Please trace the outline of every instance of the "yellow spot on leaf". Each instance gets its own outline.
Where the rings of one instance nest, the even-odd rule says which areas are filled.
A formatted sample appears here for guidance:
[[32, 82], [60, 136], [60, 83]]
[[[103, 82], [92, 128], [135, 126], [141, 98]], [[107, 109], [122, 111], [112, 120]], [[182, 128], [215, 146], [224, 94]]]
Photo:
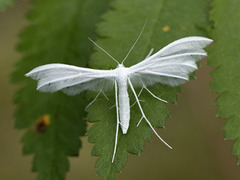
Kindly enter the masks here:
[[44, 115], [40, 117], [36, 120], [36, 131], [40, 133], [44, 132], [47, 128], [50, 123], [50, 116], [46, 114], [47, 115]]
[[164, 32], [166, 32], [170, 30], [170, 27], [168, 26], [164, 26], [163, 29]]
[[187, 28], [184, 26], [182, 26], [182, 30], [185, 30]]

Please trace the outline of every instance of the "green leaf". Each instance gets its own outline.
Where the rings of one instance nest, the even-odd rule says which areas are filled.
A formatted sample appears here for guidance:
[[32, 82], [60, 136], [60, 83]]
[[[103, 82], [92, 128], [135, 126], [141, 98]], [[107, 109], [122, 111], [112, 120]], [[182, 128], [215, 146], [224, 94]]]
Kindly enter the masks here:
[[239, 49], [240, 45], [240, 21], [239, 23], [240, 15], [240, 0], [229, 0], [231, 1], [218, 0], [213, 3], [212, 7], [212, 11], [210, 17], [214, 24], [213, 28], [212, 28], [210, 33], [215, 42], [214, 46], [210, 47], [209, 59], [208, 64], [216, 68], [211, 74], [212, 78], [211, 86], [211, 90], [219, 94], [215, 104], [218, 106], [217, 116], [228, 119], [223, 129], [225, 133], [225, 139], [232, 140], [236, 140], [233, 147], [233, 154], [237, 155], [239, 165], [240, 161], [240, 148], [239, 150], [240, 142], [240, 110], [240, 95], [239, 93], [240, 89], [239, 78], [240, 80], [240, 75], [239, 71], [240, 67], [240, 53]]
[[[133, 51], [123, 65], [128, 67], [139, 62], [145, 58], [151, 48], [154, 48], [155, 52], [174, 40], [191, 35], [195, 35], [206, 36], [206, 28], [208, 25], [208, 17], [207, 12], [210, 4], [210, 0], [199, 0], [195, 1], [189, 0], [176, 0], [172, 1], [156, 0], [116, 0], [111, 4], [112, 10], [103, 15], [104, 21], [98, 25], [97, 31], [102, 38], [98, 39], [97, 43], [111, 54], [115, 58], [120, 62], [122, 61], [136, 39], [145, 21], [147, 20], [147, 25], [139, 42], [135, 47]], [[144, 148], [144, 141], [150, 141], [152, 132], [146, 122], [142, 122], [139, 127], [135, 127], [141, 116], [140, 110], [136, 105], [131, 108], [131, 116], [130, 125], [127, 134], [123, 135], [119, 129], [118, 143], [116, 156], [113, 164], [111, 161], [113, 153], [116, 128], [116, 112], [115, 108], [110, 108], [115, 104], [114, 89], [106, 93], [110, 100], [108, 102], [103, 96], [97, 99], [88, 111], [88, 121], [96, 123], [89, 129], [89, 142], [96, 143], [92, 151], [92, 155], [96, 156], [100, 156], [96, 163], [97, 173], [105, 179], [113, 179], [116, 172], [121, 172], [122, 167], [126, 164], [128, 153], [140, 155]], [[155, 99], [144, 91], [140, 98], [142, 102], [143, 109], [152, 125], [157, 128], [165, 128], [165, 119], [170, 116], [169, 111], [166, 104]], [[180, 90], [179, 86], [175, 88], [158, 84], [148, 88], [159, 97], [176, 104], [177, 94]], [[90, 63], [91, 68], [108, 69], [116, 68], [117, 64], [99, 49], [92, 57]], [[129, 90], [131, 105], [136, 101]], [[91, 92], [90, 97], [94, 96]]]
[[81, 142], [78, 137], [85, 135], [86, 129], [86, 125], [83, 119], [86, 115], [84, 109], [86, 105], [86, 101], [83, 97], [84, 94], [72, 97], [66, 95], [60, 92], [52, 94], [42, 93], [36, 91], [36, 82], [23, 76], [37, 66], [53, 62], [71, 64], [79, 66], [85, 66], [92, 51], [91, 48], [92, 44], [87, 37], [94, 37], [95, 24], [100, 20], [100, 15], [107, 9], [108, 1], [86, 0], [82, 1], [76, 0], [69, 1], [61, 0], [35, 0], [33, 6], [33, 10], [29, 13], [27, 17], [31, 24], [20, 35], [21, 40], [17, 48], [24, 56], [16, 65], [16, 69], [12, 74], [12, 82], [19, 83], [24, 86], [16, 92], [15, 102], [18, 106], [15, 115], [16, 116], [15, 127], [19, 129], [27, 128], [26, 132], [22, 139], [23, 144], [23, 154], [34, 154], [33, 167], [33, 171], [39, 171], [38, 180], [50, 180], [65, 179], [66, 172], [69, 170], [69, 164], [67, 156], [77, 156], [81, 147]]
[[7, 7], [8, 6], [12, 5], [14, 2], [14, 0], [0, 0], [0, 12], [5, 10]]

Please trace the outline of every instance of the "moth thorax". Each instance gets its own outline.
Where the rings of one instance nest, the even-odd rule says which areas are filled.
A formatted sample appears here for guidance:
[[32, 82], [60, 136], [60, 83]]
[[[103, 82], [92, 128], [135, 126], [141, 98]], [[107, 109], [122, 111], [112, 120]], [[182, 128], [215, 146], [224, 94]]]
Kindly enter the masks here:
[[125, 84], [127, 83], [127, 79], [129, 72], [129, 68], [127, 68], [120, 64], [116, 69], [116, 78], [119, 84], [121, 86], [120, 84]]

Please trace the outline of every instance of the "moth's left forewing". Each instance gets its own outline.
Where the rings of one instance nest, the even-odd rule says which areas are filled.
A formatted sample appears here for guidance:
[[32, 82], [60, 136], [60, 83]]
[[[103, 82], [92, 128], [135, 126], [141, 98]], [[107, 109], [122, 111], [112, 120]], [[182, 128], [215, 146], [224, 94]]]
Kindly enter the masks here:
[[38, 80], [38, 90], [45, 92], [51, 92], [62, 91], [69, 95], [75, 95], [85, 90], [100, 91], [104, 91], [112, 87], [114, 83], [114, 73], [112, 73], [112, 70], [98, 70], [78, 67], [70, 65], [60, 64], [48, 64], [36, 68], [25, 75], [34, 79]]

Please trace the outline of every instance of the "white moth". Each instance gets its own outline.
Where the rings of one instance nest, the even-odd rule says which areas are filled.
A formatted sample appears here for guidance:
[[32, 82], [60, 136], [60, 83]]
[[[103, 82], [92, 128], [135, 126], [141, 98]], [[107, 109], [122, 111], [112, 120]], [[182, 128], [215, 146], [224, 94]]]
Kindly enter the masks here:
[[[171, 148], [157, 133], [147, 118], [141, 106], [140, 100], [138, 98], [143, 89], [147, 90], [153, 97], [161, 101], [168, 102], [154, 95], [147, 87], [156, 83], [160, 83], [172, 86], [177, 86], [189, 80], [189, 74], [198, 68], [195, 62], [207, 56], [207, 53], [202, 49], [210, 44], [213, 40], [203, 37], [186, 37], [173, 42], [152, 55], [153, 50], [152, 48], [147, 57], [142, 61], [130, 67], [125, 67], [123, 64], [142, 34], [144, 28], [143, 28], [137, 39], [125, 57], [121, 64], [102, 48], [91, 40], [94, 44], [102, 50], [118, 63], [117, 68], [112, 70], [101, 70], [85, 68], [62, 64], [49, 64], [37, 67], [25, 75], [39, 81], [38, 82], [37, 90], [44, 92], [52, 92], [61, 91], [69, 95], [75, 95], [85, 90], [90, 90], [99, 92], [94, 100], [89, 105], [93, 103], [100, 94], [111, 88], [115, 87], [115, 101], [117, 121], [116, 129], [115, 142], [112, 160], [113, 163], [117, 147], [119, 124], [121, 127], [123, 135], [128, 132], [130, 117], [130, 102], [128, 92], [128, 88], [129, 86], [134, 95], [142, 115], [142, 117], [137, 125], [137, 127], [144, 118], [150, 127], [160, 140], [170, 148]], [[138, 95], [133, 87], [143, 87]]]

